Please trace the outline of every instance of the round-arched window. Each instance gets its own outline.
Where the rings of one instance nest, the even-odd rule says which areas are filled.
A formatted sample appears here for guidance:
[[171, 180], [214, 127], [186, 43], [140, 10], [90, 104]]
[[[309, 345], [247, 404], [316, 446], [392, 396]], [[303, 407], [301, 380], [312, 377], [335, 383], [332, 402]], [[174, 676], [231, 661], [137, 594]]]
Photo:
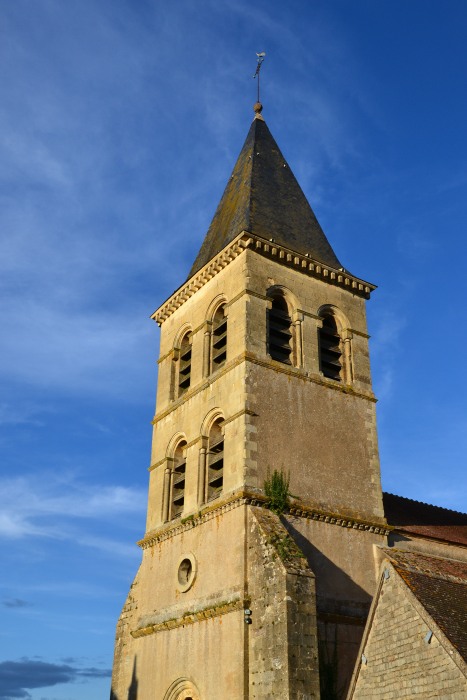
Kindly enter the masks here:
[[271, 306], [268, 310], [267, 322], [268, 352], [271, 358], [282, 363], [292, 365], [292, 342], [293, 338], [292, 329], [292, 322], [287, 303], [283, 295], [278, 294], [273, 297]]
[[322, 326], [319, 330], [319, 348], [320, 370], [325, 377], [338, 381], [342, 380], [342, 361], [341, 338], [339, 334], [335, 318], [331, 313], [323, 315]]

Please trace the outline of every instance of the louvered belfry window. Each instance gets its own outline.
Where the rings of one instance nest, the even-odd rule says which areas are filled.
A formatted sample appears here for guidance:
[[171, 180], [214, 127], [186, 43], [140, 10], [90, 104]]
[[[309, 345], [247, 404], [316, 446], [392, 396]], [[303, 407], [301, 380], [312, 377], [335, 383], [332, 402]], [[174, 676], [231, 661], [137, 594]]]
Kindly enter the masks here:
[[175, 518], [182, 513], [184, 506], [185, 486], [186, 464], [186, 442], [181, 442], [177, 447], [174, 456], [174, 463], [172, 475], [171, 513], [171, 519]]
[[180, 397], [190, 386], [191, 380], [191, 358], [192, 356], [191, 333], [187, 333], [183, 338], [181, 343], [178, 373], [178, 393]]
[[225, 307], [221, 306], [216, 312], [213, 319], [212, 336], [212, 371], [217, 370], [225, 364], [227, 353], [227, 317], [225, 314]]
[[324, 376], [337, 381], [341, 381], [341, 375], [342, 365], [341, 358], [342, 354], [341, 349], [341, 339], [338, 332], [336, 322], [332, 315], [326, 315], [323, 319], [322, 326], [319, 330], [319, 343], [320, 369]]
[[291, 360], [292, 350], [292, 322], [285, 299], [281, 296], [277, 296], [272, 301], [272, 305], [268, 312], [268, 351], [271, 358], [280, 362], [287, 364], [292, 364]]
[[212, 426], [209, 437], [209, 442], [207, 466], [207, 500], [211, 500], [215, 498], [221, 493], [223, 485], [224, 451], [224, 437], [220, 425], [221, 420], [217, 420]]

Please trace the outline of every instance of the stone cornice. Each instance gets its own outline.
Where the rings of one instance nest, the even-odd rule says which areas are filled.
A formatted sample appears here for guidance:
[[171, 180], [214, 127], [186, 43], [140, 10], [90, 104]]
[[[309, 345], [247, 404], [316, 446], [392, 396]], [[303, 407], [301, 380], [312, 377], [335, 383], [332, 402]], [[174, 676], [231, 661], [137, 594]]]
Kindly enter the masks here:
[[[165, 540], [183, 533], [224, 513], [244, 505], [267, 507], [267, 498], [261, 493], [254, 493], [250, 491], [240, 490], [223, 499], [204, 507], [198, 512], [164, 525], [146, 534], [144, 538], [137, 543], [142, 549], [147, 549]], [[286, 512], [294, 516], [318, 521], [351, 529], [363, 530], [384, 536], [388, 535], [394, 528], [381, 521], [373, 521], [352, 516], [333, 513], [304, 503], [299, 503], [295, 501]]]
[[165, 540], [180, 534], [214, 518], [221, 514], [229, 511], [243, 505], [248, 505], [254, 501], [250, 497], [246, 496], [244, 492], [237, 492], [228, 497], [203, 508], [197, 513], [165, 524], [159, 528], [146, 534], [144, 538], [136, 543], [143, 549], [149, 548]]
[[[312, 374], [302, 368], [293, 367], [271, 359], [272, 358], [263, 359], [251, 353], [243, 352], [225, 365], [213, 375], [205, 379], [198, 385], [186, 391], [182, 396], [170, 402], [161, 412], [156, 414], [151, 422], [153, 426], [166, 417], [177, 408], [197, 395], [226, 374], [233, 368], [237, 367], [244, 362], [249, 362], [275, 371], [289, 376], [293, 376], [306, 381], [326, 387], [339, 392], [365, 399], [373, 403], [378, 402], [372, 392], [367, 392], [356, 390], [352, 384], [346, 384], [329, 379], [320, 375]], [[248, 413], [248, 410], [243, 411]]]
[[339, 392], [359, 397], [367, 400], [373, 403], [377, 403], [377, 399], [372, 392], [367, 393], [358, 390], [351, 384], [347, 384], [330, 379], [325, 378], [324, 376], [313, 374], [302, 368], [293, 367], [269, 358], [265, 360], [256, 356], [251, 353], [244, 353], [243, 355], [245, 360], [254, 364], [291, 376], [295, 376], [306, 381], [326, 387]]
[[189, 279], [165, 302], [157, 309], [151, 317], [160, 325], [168, 318], [186, 301], [247, 248], [289, 267], [294, 268], [309, 276], [320, 279], [325, 282], [342, 288], [361, 297], [368, 298], [376, 286], [364, 281], [350, 274], [344, 268], [336, 269], [312, 259], [308, 254], [303, 255], [275, 243], [273, 239], [267, 240], [243, 231], [203, 268]]
[[331, 267], [313, 259], [307, 254], [303, 255], [275, 243], [273, 239], [267, 241], [256, 236], [251, 236], [252, 241], [249, 247], [262, 254], [290, 267], [293, 267], [310, 276], [319, 278], [328, 283], [333, 285], [342, 287], [352, 293], [365, 298], [369, 298], [371, 293], [376, 287], [376, 286], [352, 275], [343, 268], [337, 269]]
[[317, 520], [323, 522], [351, 529], [364, 530], [377, 534], [387, 536], [394, 528], [380, 521], [373, 521], [357, 518], [350, 516], [345, 516], [332, 513], [306, 505], [295, 503], [290, 507], [289, 511], [290, 515], [307, 519]]
[[228, 245], [206, 265], [202, 269], [189, 279], [163, 304], [155, 311], [151, 318], [157, 321], [159, 325], [173, 314], [172, 313], [215, 276], [250, 245], [250, 236], [242, 232], [233, 242]]
[[250, 603], [250, 599], [245, 599], [237, 598], [236, 600], [221, 602], [216, 605], [211, 606], [192, 612], [185, 613], [184, 615], [158, 623], [145, 626], [131, 632], [132, 638], [138, 638], [184, 626], [200, 622], [227, 614], [231, 612], [242, 610], [249, 607]]

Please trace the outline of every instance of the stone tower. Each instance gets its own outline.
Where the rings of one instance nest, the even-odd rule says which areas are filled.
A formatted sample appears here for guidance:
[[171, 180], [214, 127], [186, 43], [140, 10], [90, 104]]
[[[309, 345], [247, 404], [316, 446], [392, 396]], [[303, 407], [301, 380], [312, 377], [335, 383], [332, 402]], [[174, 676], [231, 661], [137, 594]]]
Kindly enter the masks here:
[[[186, 282], [153, 314], [161, 329], [159, 375], [151, 461], [147, 529], [140, 543], [144, 556], [118, 623], [112, 691], [117, 700], [193, 700], [342, 697], [351, 675], [377, 578], [372, 545], [387, 543], [380, 482], [374, 399], [370, 372], [365, 303], [374, 287], [349, 273], [338, 260], [256, 105], [255, 117], [215, 215]], [[264, 486], [276, 473], [290, 476], [288, 508], [279, 515], [268, 509]]]

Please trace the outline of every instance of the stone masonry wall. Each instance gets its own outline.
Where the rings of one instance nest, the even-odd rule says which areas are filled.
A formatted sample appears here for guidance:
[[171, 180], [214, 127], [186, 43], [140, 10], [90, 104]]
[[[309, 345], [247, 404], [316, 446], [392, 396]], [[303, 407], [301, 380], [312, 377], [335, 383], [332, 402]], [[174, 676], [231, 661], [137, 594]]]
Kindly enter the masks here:
[[[247, 407], [251, 412], [255, 433], [255, 454], [248, 460], [247, 487], [260, 489], [269, 470], [281, 469], [290, 474], [290, 491], [321, 508], [337, 513], [384, 522], [380, 477], [374, 396], [371, 387], [365, 302], [347, 291], [308, 277], [275, 261], [268, 261], [248, 249], [245, 253], [247, 264], [248, 306], [245, 344], [247, 365], [246, 376]], [[351, 346], [353, 379], [338, 382], [325, 377], [320, 370], [318, 343], [319, 314], [323, 306], [331, 306], [345, 319], [347, 335], [352, 335]], [[268, 353], [267, 310], [270, 305], [268, 290], [279, 285], [290, 302], [289, 312], [294, 320], [294, 338], [300, 338], [300, 358], [289, 365], [273, 360]]]
[[134, 658], [132, 639], [129, 632], [135, 627], [138, 611], [137, 591], [139, 579], [139, 570], [131, 586], [117, 625], [115, 643], [113, 671], [111, 693], [111, 700], [126, 700], [129, 696], [129, 692], [133, 670]]
[[391, 567], [389, 578], [383, 583], [370, 632], [363, 650], [366, 661], [361, 663], [354, 688], [349, 694], [348, 700], [404, 700], [428, 699], [463, 700], [467, 697], [467, 679], [451, 657], [449, 652], [434, 633], [428, 644], [425, 637], [430, 628], [414, 605], [404, 583]]

